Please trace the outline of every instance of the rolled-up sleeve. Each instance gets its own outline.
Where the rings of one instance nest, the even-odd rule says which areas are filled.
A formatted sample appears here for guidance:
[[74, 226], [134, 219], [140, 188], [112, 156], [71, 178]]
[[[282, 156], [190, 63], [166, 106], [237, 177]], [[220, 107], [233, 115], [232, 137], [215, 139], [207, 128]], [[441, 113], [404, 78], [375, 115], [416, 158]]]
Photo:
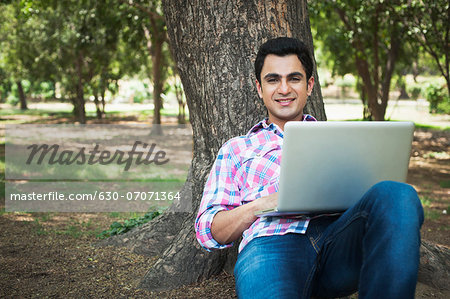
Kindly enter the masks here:
[[216, 160], [212, 168], [205, 186], [200, 206], [195, 223], [196, 238], [202, 247], [209, 251], [216, 249], [222, 249], [234, 245], [231, 243], [223, 245], [217, 242], [213, 237], [211, 231], [211, 227], [213, 219], [218, 212], [225, 210], [231, 210], [241, 204], [239, 189], [235, 181], [236, 170], [241, 161], [233, 150], [230, 141], [220, 149]]

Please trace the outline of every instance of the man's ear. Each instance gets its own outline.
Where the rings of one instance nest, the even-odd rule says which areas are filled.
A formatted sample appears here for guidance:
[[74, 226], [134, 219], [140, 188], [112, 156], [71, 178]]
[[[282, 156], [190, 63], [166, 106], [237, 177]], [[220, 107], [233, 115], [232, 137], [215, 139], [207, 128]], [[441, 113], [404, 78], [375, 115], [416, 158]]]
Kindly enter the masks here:
[[314, 77], [312, 76], [308, 79], [307, 86], [307, 95], [310, 96], [312, 92], [314, 85]]
[[258, 94], [260, 98], [263, 98], [262, 89], [261, 85], [258, 80], [255, 80], [255, 82]]

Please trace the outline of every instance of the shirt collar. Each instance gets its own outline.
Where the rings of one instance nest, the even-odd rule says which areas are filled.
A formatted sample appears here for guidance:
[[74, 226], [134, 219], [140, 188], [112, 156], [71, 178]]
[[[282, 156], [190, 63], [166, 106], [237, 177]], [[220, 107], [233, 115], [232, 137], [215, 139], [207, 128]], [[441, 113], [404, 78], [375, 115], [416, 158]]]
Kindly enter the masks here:
[[[272, 123], [268, 124], [268, 118], [265, 118], [259, 122], [255, 125], [248, 131], [247, 136], [249, 136], [253, 133], [256, 133], [261, 130], [264, 129], [271, 131], [275, 131], [282, 132], [282, 131], [276, 124]], [[311, 115], [307, 114], [303, 114], [302, 119], [302, 121], [318, 121]]]

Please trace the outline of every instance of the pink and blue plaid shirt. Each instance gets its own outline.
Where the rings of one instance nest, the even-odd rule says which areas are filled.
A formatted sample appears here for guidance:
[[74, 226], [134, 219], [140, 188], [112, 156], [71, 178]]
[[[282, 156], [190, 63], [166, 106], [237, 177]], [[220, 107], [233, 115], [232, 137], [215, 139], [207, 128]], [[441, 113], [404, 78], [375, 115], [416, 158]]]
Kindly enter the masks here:
[[[246, 135], [233, 138], [226, 142], [219, 151], [217, 158], [212, 168], [203, 192], [203, 196], [195, 223], [196, 237], [200, 244], [207, 250], [227, 248], [233, 245], [232, 243], [224, 245], [218, 243], [211, 234], [211, 226], [214, 216], [220, 211], [233, 209], [261, 197], [266, 196], [278, 191], [281, 156], [281, 147], [283, 143], [283, 133], [278, 126], [272, 123], [268, 126], [266, 118], [254, 126]], [[292, 219], [280, 217], [260, 217], [248, 229], [243, 232], [243, 238], [239, 247], [239, 252], [253, 239], [257, 237], [275, 235], [282, 235], [288, 233], [305, 233], [309, 222], [309, 219]], [[303, 115], [303, 121], [317, 121], [310, 115]]]

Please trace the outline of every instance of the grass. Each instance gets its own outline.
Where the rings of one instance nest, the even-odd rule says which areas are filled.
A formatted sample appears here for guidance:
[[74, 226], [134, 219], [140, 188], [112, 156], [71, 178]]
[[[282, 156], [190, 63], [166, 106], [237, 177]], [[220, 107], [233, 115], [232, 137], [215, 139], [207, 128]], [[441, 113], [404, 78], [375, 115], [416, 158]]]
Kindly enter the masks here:
[[[12, 108], [0, 109], [0, 117], [4, 118], [0, 120], [0, 124], [5, 124], [14, 125], [26, 123], [33, 124], [45, 124], [48, 119], [56, 120], [60, 119], [62, 123], [70, 123], [75, 121], [75, 119], [71, 109], [62, 109], [59, 107], [60, 110], [38, 109], [21, 110]], [[106, 114], [104, 119], [117, 119], [131, 117], [135, 117], [138, 122], [148, 122], [153, 116], [153, 110], [141, 110], [137, 107], [131, 109], [122, 111], [120, 110], [107, 110], [105, 114]], [[161, 109], [161, 115], [165, 117], [172, 117], [177, 118], [179, 112], [175, 109], [171, 108], [169, 109]], [[96, 111], [91, 109], [86, 108], [86, 120], [97, 120]], [[38, 116], [43, 117], [32, 120], [24, 118], [16, 117], [21, 116]], [[189, 118], [189, 114], [186, 110], [186, 122]], [[9, 115], [14, 115], [14, 118], [8, 118]]]
[[[31, 216], [32, 220], [32, 232], [40, 236], [49, 235], [61, 235], [76, 239], [83, 237], [89, 237], [102, 239], [113, 235], [122, 234], [130, 230], [135, 227], [140, 226], [159, 216], [165, 209], [159, 210], [154, 209], [146, 213], [144, 212], [115, 212], [105, 213], [106, 219], [102, 215], [102, 213], [95, 213], [94, 217], [84, 221], [74, 220], [70, 214], [50, 212], [12, 212], [15, 214], [25, 216]], [[110, 218], [115, 219], [107, 230], [103, 229]], [[11, 213], [9, 212], [2, 212], [5, 213]]]
[[426, 196], [424, 196], [424, 197], [420, 199], [423, 206], [429, 208], [431, 207], [433, 200]]
[[[31, 109], [23, 110], [11, 108], [6, 108], [8, 109], [1, 109], [0, 112], [0, 116], [18, 115], [31, 116], [51, 117], [58, 118], [63, 118], [72, 117], [73, 115], [72, 111], [70, 110], [52, 110], [44, 109], [46, 110], [40, 109]], [[2, 121], [3, 124], [6, 121]], [[22, 122], [24, 121], [19, 121]]]
[[446, 131], [450, 131], [450, 126], [445, 126], [429, 125], [425, 124], [415, 123], [415, 128], [425, 129], [438, 130]]
[[[433, 204], [440, 203], [444, 202], [443, 201], [438, 199], [438, 200], [432, 198], [428, 196], [422, 196], [420, 199], [422, 204], [424, 208], [424, 213], [425, 219], [430, 220], [439, 220], [444, 213], [442, 209], [438, 209], [435, 207], [433, 207]], [[445, 211], [449, 211], [450, 207], [449, 205]]]
[[53, 213], [49, 212], [48, 213], [44, 213], [39, 217], [40, 221], [45, 222], [51, 220], [53, 216]]
[[144, 215], [146, 213], [144, 212], [111, 212], [107, 213], [107, 215], [108, 218], [119, 219], [123, 219], [136, 218]]
[[142, 216], [127, 219], [121, 223], [116, 221], [112, 223], [108, 229], [103, 231], [97, 235], [98, 238], [103, 239], [111, 236], [125, 233], [134, 228], [142, 225], [161, 215], [159, 211], [152, 211], [154, 212], [149, 212]]
[[[84, 236], [89, 237], [97, 237], [102, 231], [102, 223], [97, 220], [92, 221], [91, 219], [84, 221], [79, 222], [74, 220], [66, 221], [62, 220], [63, 228], [55, 228], [51, 225], [59, 221], [57, 220], [53, 221], [53, 217], [56, 213], [46, 212], [40, 212], [38, 213], [21, 213], [24, 214], [30, 214], [34, 219], [32, 223], [33, 225], [32, 231], [36, 234], [40, 236], [47, 235], [61, 235], [70, 237], [76, 239], [80, 238]], [[130, 213], [117, 213], [117, 218], [120, 218], [119, 222], [120, 221], [124, 220], [125, 222], [130, 220], [128, 220]], [[134, 218], [137, 218], [136, 213], [134, 213]]]
[[15, 115], [21, 115], [42, 116], [46, 117], [51, 116], [60, 116], [62, 117], [68, 115], [68, 114], [73, 115], [71, 110], [63, 109], [62, 111], [59, 107], [57, 110], [41, 109], [30, 109], [24, 110], [13, 108], [7, 108], [5, 109], [1, 109], [0, 112], [0, 116]]
[[34, 221], [34, 229], [33, 227], [34, 232], [38, 235], [47, 235], [49, 232], [45, 230], [44, 226], [41, 224], [39, 219], [37, 218], [35, 218]]
[[448, 159], [450, 158], [450, 154], [446, 152], [432, 152], [423, 155], [424, 158], [441, 159]]
[[450, 180], [445, 180], [447, 181], [440, 181], [439, 184], [441, 188], [450, 188]]
[[[426, 129], [431, 130], [446, 131], [450, 131], [450, 126], [445, 126], [433, 125], [423, 124], [415, 122], [414, 122], [416, 130], [417, 129]], [[358, 119], [348, 119], [342, 121], [365, 121], [361, 118], [356, 118]], [[388, 121], [405, 121], [405, 120], [385, 120]], [[341, 121], [339, 120], [328, 120], [331, 121]], [[411, 120], [407, 120], [406, 121], [410, 121]]]
[[119, 218], [120, 216], [120, 212], [111, 212], [107, 214], [109, 218]]
[[432, 209], [424, 209], [424, 213], [425, 219], [430, 220], [437, 220], [441, 218], [442, 213], [443, 212]]

